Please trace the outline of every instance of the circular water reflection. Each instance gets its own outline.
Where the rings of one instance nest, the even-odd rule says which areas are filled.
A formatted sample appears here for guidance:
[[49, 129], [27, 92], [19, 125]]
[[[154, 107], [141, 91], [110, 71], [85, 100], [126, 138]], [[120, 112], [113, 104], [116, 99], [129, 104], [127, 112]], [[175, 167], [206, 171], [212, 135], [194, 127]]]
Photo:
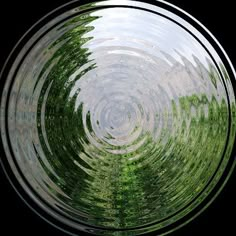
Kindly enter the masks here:
[[[91, 228], [96, 234], [111, 235], [134, 235], [164, 228], [186, 216], [198, 206], [212, 192], [225, 171], [230, 158], [235, 138], [235, 99], [232, 84], [224, 64], [217, 52], [203, 35], [180, 17], [160, 7], [139, 2], [107, 1], [88, 4], [71, 10], [59, 16], [38, 31], [22, 50], [11, 69], [5, 84], [1, 106], [1, 135], [6, 154], [12, 168], [26, 190], [48, 212], [61, 221], [73, 228], [87, 231]], [[17, 173], [15, 166], [19, 168]]]

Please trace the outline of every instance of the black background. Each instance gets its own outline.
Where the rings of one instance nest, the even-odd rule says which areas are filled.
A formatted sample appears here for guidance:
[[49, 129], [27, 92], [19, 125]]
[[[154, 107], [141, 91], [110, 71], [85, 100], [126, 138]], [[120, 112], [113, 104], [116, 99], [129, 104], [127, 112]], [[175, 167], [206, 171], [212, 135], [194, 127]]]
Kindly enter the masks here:
[[[0, 69], [15, 44], [24, 33], [31, 26], [44, 15], [52, 10], [56, 7], [69, 1], [61, 0], [50, 0], [30, 1], [23, 0], [19, 1], [0, 1]], [[40, 217], [33, 213], [17, 195], [8, 182], [0, 168], [0, 188], [1, 186], [0, 199], [1, 206], [0, 215], [0, 235], [15, 235], [15, 230], [18, 235], [31, 236], [36, 234], [47, 236], [65, 236], [66, 234], [58, 230], [44, 221]], [[224, 48], [236, 68], [236, 48], [235, 44], [236, 40], [235, 27], [236, 18], [234, 11], [233, 1], [213, 1], [207, 0], [203, 1], [197, 0], [174, 0], [168, 1], [178, 6], [186, 11], [196, 18], [208, 28], [215, 36]], [[235, 218], [234, 214], [236, 211], [236, 193], [235, 189], [236, 171], [234, 171], [233, 175], [221, 193], [213, 203], [198, 217], [187, 225], [172, 234], [174, 236], [196, 236], [208, 234], [213, 235], [233, 235], [235, 227]]]

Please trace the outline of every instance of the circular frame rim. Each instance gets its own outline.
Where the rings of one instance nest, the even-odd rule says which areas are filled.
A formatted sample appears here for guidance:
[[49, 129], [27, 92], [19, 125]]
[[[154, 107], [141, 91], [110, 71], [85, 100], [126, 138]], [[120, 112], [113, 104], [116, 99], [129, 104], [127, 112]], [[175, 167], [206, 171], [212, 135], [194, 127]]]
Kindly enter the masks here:
[[[35, 34], [41, 28], [41, 24], [45, 25], [50, 22], [50, 20], [54, 19], [53, 15], [59, 16], [61, 10], [64, 14], [66, 12], [65, 8], [73, 9], [73, 4], [78, 4], [77, 7], [85, 4], [89, 1], [74, 0], [60, 6], [47, 14], [38, 21], [21, 37], [12, 50], [7, 59], [0, 73], [0, 79], [3, 80], [4, 85], [7, 77], [3, 79], [4, 75], [8, 73], [15, 61], [18, 55], [17, 50], [21, 51], [23, 47], [21, 45], [25, 45]], [[29, 196], [29, 195], [23, 188], [17, 179], [10, 166], [6, 166], [10, 164], [1, 157], [0, 162], [3, 170], [8, 180], [11, 184], [22, 200], [37, 214], [46, 221], [51, 224], [55, 227], [63, 231], [72, 235], [76, 235], [77, 229], [73, 233], [70, 226], [66, 229], [66, 224], [61, 222], [50, 215], [40, 208], [39, 204], [36, 204]], [[162, 0], [154, 0], [155, 5], [160, 6], [161, 5], [165, 6], [164, 11], [168, 8], [172, 9], [171, 13], [178, 13], [177, 16], [181, 14], [185, 16], [184, 20], [189, 23], [189, 20], [195, 23], [194, 27], [198, 30], [197, 25], [201, 29], [200, 34], [207, 35], [206, 39], [211, 43], [211, 41], [215, 43], [213, 47], [217, 52], [217, 54], [219, 50], [224, 57], [224, 61], [220, 55], [220, 57], [223, 62], [227, 62], [227, 72], [229, 72], [228, 69], [230, 69], [235, 80], [236, 74], [233, 65], [230, 60], [223, 48], [214, 36], [197, 20], [189, 14], [183, 10], [170, 3], [166, 2]], [[199, 210], [195, 210], [198, 206], [193, 209], [190, 213], [195, 212], [189, 219], [184, 221], [173, 228], [165, 231], [160, 234], [165, 235], [178, 229], [185, 225], [194, 219], [204, 211], [215, 199], [219, 194], [224, 187], [234, 170], [236, 165], [235, 152], [235, 145], [233, 145], [233, 148], [230, 159], [232, 163], [226, 176], [218, 188], [213, 195], [213, 197], [208, 197], [201, 203], [204, 207]], [[232, 82], [234, 91], [234, 95], [236, 94], [235, 89], [235, 81], [232, 81], [232, 77], [230, 77]], [[88, 229], [84, 232], [94, 233], [92, 229]], [[3, 145], [1, 140], [0, 146], [2, 150], [4, 150]], [[0, 92], [0, 96], [2, 97], [3, 85]], [[118, 232], [122, 230], [112, 230], [114, 232]], [[135, 2], [142, 2], [144, 1], [138, 0]], [[5, 153], [4, 159], [8, 159], [7, 158]], [[182, 221], [183, 217], [177, 221]], [[173, 224], [171, 224], [165, 227], [167, 228]], [[215, 46], [219, 47], [217, 51]], [[217, 184], [212, 188], [215, 189]], [[46, 19], [47, 23], [43, 23]], [[152, 231], [157, 233], [160, 231]], [[234, 140], [234, 144], [236, 143], [236, 140]], [[98, 2], [97, 0], [92, 2]], [[134, 2], [132, 1], [126, 1], [129, 2]], [[205, 205], [203, 203], [206, 201]], [[37, 27], [39, 27], [37, 31]], [[2, 125], [1, 128], [2, 131]]]

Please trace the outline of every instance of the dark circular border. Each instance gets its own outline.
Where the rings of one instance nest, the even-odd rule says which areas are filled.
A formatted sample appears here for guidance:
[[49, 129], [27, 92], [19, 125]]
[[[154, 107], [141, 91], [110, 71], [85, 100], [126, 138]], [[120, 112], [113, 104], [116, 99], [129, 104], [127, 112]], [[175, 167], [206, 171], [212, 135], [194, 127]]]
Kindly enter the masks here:
[[[81, 1], [75, 0], [58, 8], [47, 15], [38, 22], [22, 37], [13, 50], [7, 60], [0, 75], [3, 84], [6, 82], [7, 76], [18, 54], [31, 37], [33, 35], [47, 23], [55, 17], [67, 11], [84, 4], [91, 3], [90, 1]], [[184, 19], [193, 26], [209, 41], [220, 57], [224, 64], [231, 80], [234, 89], [234, 94], [236, 94], [235, 87], [235, 80], [231, 79], [235, 77], [235, 73], [229, 60], [221, 47], [210, 33], [192, 17], [183, 11], [168, 3], [156, 0], [148, 2], [151, 4], [155, 5], [171, 12]], [[223, 187], [231, 174], [236, 163], [235, 164], [236, 141], [234, 141], [234, 146], [231, 157], [224, 172], [219, 181], [205, 200], [192, 211], [176, 222], [157, 231], [158, 234], [164, 234], [180, 227], [202, 212], [214, 199]], [[38, 214], [48, 222], [64, 231], [73, 235], [78, 234], [78, 230], [72, 228], [51, 216], [42, 209], [29, 197], [16, 178], [7, 160], [6, 155], [0, 160], [5, 173], [15, 190], [31, 209]], [[15, 72], [16, 73], [20, 65], [30, 50], [37, 42], [35, 41], [21, 59]], [[84, 224], [83, 230], [92, 233], [96, 233], [89, 226]], [[122, 231], [121, 229], [117, 230], [110, 228], [111, 229], [100, 227], [93, 227], [94, 230], [99, 229], [103, 230]], [[96, 9], [103, 9], [108, 7], [103, 6], [101, 7], [92, 8], [80, 12], [81, 15], [84, 12]], [[140, 9], [137, 7], [131, 6], [124, 6], [121, 4], [114, 7], [123, 7]], [[5, 153], [2, 141], [0, 144], [1, 153]], [[36, 195], [38, 194], [27, 184], [29, 189]], [[52, 209], [43, 199], [39, 199], [48, 207]], [[2, 96], [3, 90], [3, 85], [0, 91], [0, 96]], [[21, 173], [21, 178], [27, 183], [27, 181]], [[138, 230], [138, 227], [134, 228], [130, 228], [129, 230]], [[190, 33], [197, 39], [189, 30], [184, 28]], [[74, 15], [70, 15], [70, 18], [79, 13], [75, 13]], [[206, 47], [200, 42], [204, 48], [208, 51]], [[17, 168], [19, 173], [21, 172], [20, 168]], [[229, 119], [229, 126], [231, 125], [231, 121]], [[16, 161], [14, 166], [18, 167]], [[192, 203], [191, 201], [184, 209]], [[151, 225], [144, 225], [145, 228]], [[46, 34], [50, 29], [43, 33]], [[109, 9], [114, 6], [108, 6]], [[8, 139], [8, 143], [10, 143], [9, 136]], [[7, 119], [5, 119], [6, 123], [7, 128]], [[140, 8], [142, 10], [150, 10]], [[183, 26], [174, 21], [176, 23], [183, 27]], [[142, 2], [141, 0], [135, 2]], [[156, 14], [158, 12], [152, 12]], [[229, 108], [229, 114], [230, 112], [230, 106]], [[158, 222], [153, 223], [157, 224]], [[217, 63], [215, 63], [216, 67]], [[220, 72], [219, 67], [218, 70]], [[14, 156], [12, 152], [12, 156]], [[219, 169], [220, 163], [218, 167]]]

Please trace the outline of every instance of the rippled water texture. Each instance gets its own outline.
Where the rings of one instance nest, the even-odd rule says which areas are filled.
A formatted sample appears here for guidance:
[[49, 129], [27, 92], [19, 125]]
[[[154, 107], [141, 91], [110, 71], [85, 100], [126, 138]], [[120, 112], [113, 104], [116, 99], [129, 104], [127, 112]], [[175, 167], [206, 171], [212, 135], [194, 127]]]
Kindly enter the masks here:
[[[234, 123], [229, 128], [229, 120], [235, 110], [235, 100], [227, 73], [214, 51], [211, 56], [204, 46], [208, 47], [207, 41], [201, 44], [197, 39], [181, 26], [163, 16], [140, 9], [116, 7], [115, 8], [97, 9], [78, 14], [62, 22], [46, 33], [35, 45], [24, 60], [18, 71], [10, 95], [8, 114], [8, 126], [10, 139], [16, 159], [27, 180], [39, 194], [44, 199], [54, 208], [77, 221], [96, 227], [110, 227], [116, 229], [127, 229], [163, 221], [157, 228], [170, 223], [164, 220], [172, 216], [171, 223], [190, 211], [194, 206], [186, 207], [204, 190], [205, 196], [210, 192], [209, 181], [217, 182], [229, 158], [235, 134]], [[226, 160], [224, 165], [220, 165], [223, 154]], [[214, 175], [220, 164], [219, 174]], [[226, 147], [228, 137], [231, 144]], [[199, 202], [205, 197], [201, 195]], [[213, 57], [217, 60], [217, 67]]]

